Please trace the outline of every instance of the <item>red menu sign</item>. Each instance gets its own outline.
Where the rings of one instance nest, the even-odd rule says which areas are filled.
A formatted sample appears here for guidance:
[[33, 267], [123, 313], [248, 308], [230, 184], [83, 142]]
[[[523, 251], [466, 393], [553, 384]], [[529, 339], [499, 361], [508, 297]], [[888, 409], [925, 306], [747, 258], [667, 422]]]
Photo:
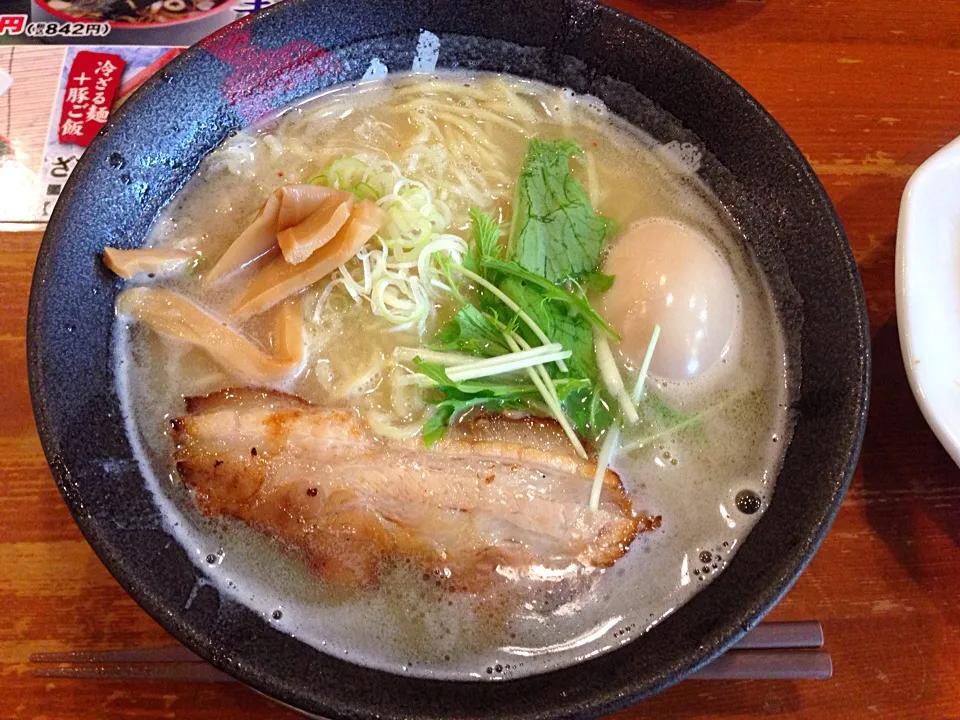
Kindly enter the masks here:
[[97, 132], [107, 121], [112, 103], [118, 89], [125, 62], [118, 54], [80, 51], [76, 55], [71, 65], [64, 90], [63, 101], [58, 128], [59, 142], [87, 146]]

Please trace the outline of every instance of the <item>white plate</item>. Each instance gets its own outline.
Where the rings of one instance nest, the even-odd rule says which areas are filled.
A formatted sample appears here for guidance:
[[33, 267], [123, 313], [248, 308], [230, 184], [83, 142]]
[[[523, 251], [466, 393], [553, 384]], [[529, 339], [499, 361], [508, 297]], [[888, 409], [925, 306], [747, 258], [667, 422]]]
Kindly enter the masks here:
[[960, 137], [923, 162], [908, 182], [901, 201], [896, 252], [896, 295], [898, 324], [903, 358], [912, 390], [927, 422], [956, 463], [960, 466]]

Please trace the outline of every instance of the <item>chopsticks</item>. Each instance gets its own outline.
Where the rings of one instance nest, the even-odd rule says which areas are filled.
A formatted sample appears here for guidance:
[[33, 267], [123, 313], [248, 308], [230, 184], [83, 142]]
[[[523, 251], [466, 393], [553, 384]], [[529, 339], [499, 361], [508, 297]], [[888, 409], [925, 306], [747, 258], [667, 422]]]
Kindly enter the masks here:
[[691, 679], [705, 680], [712, 679], [826, 679], [832, 677], [832, 662], [829, 653], [815, 651], [823, 646], [824, 638], [820, 623], [816, 621], [795, 621], [791, 622], [767, 622], [759, 624], [728, 651], [692, 675]]
[[[134, 680], [159, 680], [208, 683], [225, 683], [236, 682], [236, 679], [207, 664], [198, 658], [194, 661], [176, 662], [165, 662], [147, 661], [147, 664], [125, 664], [121, 661], [110, 660], [110, 651], [103, 651], [104, 658], [99, 660], [83, 661], [92, 663], [60, 667], [47, 667], [35, 668], [33, 675], [39, 677], [58, 678]], [[34, 658], [45, 654], [40, 653], [30, 657], [32, 662], [60, 662]]]
[[[818, 651], [824, 640], [822, 629], [818, 621], [763, 622], [748, 633], [727, 652], [690, 676], [697, 680], [724, 679], [824, 679], [832, 676], [832, 665], [829, 653]], [[235, 682], [234, 678], [214, 668], [183, 646], [107, 650], [33, 653], [29, 660], [42, 666], [34, 668], [33, 675], [41, 677], [118, 679], [127, 680], [159, 680], [210, 683]]]

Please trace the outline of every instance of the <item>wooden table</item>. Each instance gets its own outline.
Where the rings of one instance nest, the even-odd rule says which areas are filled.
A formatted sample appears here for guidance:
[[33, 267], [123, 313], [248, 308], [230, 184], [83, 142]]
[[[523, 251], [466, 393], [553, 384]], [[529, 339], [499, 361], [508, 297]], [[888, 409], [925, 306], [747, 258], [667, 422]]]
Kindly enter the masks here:
[[[806, 154], [823, 181], [846, 226], [866, 287], [874, 347], [874, 385], [866, 439], [856, 477], [831, 532], [807, 571], [769, 617], [821, 620], [836, 670], [830, 681], [687, 682], [618, 715], [623, 718], [751, 717], [771, 713], [790, 718], [879, 718], [955, 720], [960, 716], [960, 473], [926, 426], [909, 391], [901, 361], [894, 305], [894, 252], [898, 204], [906, 180], [920, 162], [960, 132], [960, 9], [955, 0], [617, 0], [616, 4], [689, 43], [741, 82], [782, 124]], [[167, 645], [171, 639], [119, 588], [80, 536], [59, 496], [43, 458], [32, 420], [25, 375], [24, 334], [28, 288], [39, 238], [37, 232], [0, 235], [0, 708], [1, 718], [240, 718], [293, 716], [241, 686], [46, 680], [32, 677], [27, 656], [35, 651]]]

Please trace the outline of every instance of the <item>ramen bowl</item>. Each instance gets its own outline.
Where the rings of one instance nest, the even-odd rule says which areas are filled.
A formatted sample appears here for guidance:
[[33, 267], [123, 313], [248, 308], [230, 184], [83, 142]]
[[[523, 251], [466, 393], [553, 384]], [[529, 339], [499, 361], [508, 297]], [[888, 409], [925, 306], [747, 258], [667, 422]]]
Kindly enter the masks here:
[[[192, 651], [253, 688], [308, 714], [333, 718], [592, 717], [640, 700], [677, 682], [730, 647], [775, 604], [810, 560], [836, 513], [854, 470], [865, 424], [870, 363], [867, 318], [858, 273], [837, 215], [804, 157], [770, 115], [734, 81], [694, 51], [650, 26], [602, 5], [573, 0], [432, 2], [289, 0], [225, 28], [179, 56], [129, 98], [87, 150], [58, 201], [41, 246], [32, 287], [28, 331], [28, 369], [38, 430], [54, 477], [83, 534], [115, 577], [144, 609]], [[366, 668], [313, 648], [207, 584], [202, 562], [175, 541], [146, 485], [125, 430], [111, 352], [114, 298], [121, 287], [97, 260], [106, 245], [142, 243], [159, 211], [210, 151], [236, 130], [330, 86], [359, 80], [373, 67], [396, 71], [450, 69], [503, 72], [597, 96], [613, 112], [662, 142], [695, 149], [702, 159], [697, 172], [734, 220], [769, 285], [796, 377], [791, 406], [796, 422], [769, 507], [724, 572], [692, 599], [632, 642], [558, 670], [500, 682], [421, 679]]]

